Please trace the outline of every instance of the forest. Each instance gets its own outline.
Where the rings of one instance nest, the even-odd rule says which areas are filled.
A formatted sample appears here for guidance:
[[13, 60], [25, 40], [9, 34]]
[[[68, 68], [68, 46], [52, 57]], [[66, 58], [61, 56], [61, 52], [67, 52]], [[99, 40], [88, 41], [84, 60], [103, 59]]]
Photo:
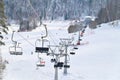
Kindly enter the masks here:
[[24, 19], [32, 18], [36, 18], [44, 20], [63, 20], [78, 19], [83, 16], [89, 15], [90, 16], [97, 16], [98, 13], [101, 8], [104, 8], [107, 2], [107, 0], [11, 0], [13, 1], [9, 0], [4, 0], [5, 4], [5, 9], [6, 15], [9, 19], [16, 20], [21, 20], [21, 18]]

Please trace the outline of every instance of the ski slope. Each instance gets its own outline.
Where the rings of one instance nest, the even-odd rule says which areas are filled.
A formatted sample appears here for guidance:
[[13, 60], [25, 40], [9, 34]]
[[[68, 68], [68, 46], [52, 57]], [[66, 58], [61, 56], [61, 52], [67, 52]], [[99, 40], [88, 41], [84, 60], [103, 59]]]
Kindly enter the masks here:
[[[103, 26], [93, 30], [87, 28], [85, 33], [84, 36], [83, 38], [82, 36], [82, 41], [83, 43], [87, 41], [90, 43], [86, 45], [82, 45], [78, 46], [79, 49], [77, 50], [75, 55], [70, 55], [70, 62], [69, 60], [70, 67], [68, 70], [68, 75], [63, 75], [63, 69], [59, 69], [59, 71], [58, 80], [120, 80], [120, 36], [120, 23], [117, 24], [119, 25], [114, 26], [109, 23], [105, 24], [100, 25]], [[11, 38], [12, 30], [16, 30], [17, 29], [16, 25], [12, 25], [8, 35], [5, 35], [5, 38], [6, 46], [2, 46], [2, 55], [4, 59], [9, 61], [9, 64], [7, 64], [6, 69], [4, 72], [4, 75], [3, 80], [54, 80], [54, 64], [50, 62], [50, 59], [53, 58], [45, 55], [46, 54], [41, 54], [41, 55], [46, 62], [46, 63], [45, 67], [42, 67], [38, 69], [36, 69], [36, 63], [38, 60], [37, 55], [38, 54], [34, 52], [35, 46], [35, 41], [43, 35], [44, 35], [44, 28], [40, 27], [30, 32], [23, 32], [15, 33], [14, 40], [15, 40], [21, 43], [20, 45], [23, 49], [23, 54], [22, 56], [18, 56], [10, 55], [9, 53], [9, 49], [8, 49], [12, 44]], [[70, 22], [68, 21], [54, 21], [52, 22], [43, 22], [48, 25], [47, 26], [48, 30], [48, 34], [49, 34], [47, 38], [50, 42], [51, 44], [55, 45], [59, 44], [60, 40], [58, 39], [63, 38], [69, 38], [74, 37], [74, 43], [77, 43], [78, 35], [78, 33], [70, 34], [67, 33], [67, 28]]]

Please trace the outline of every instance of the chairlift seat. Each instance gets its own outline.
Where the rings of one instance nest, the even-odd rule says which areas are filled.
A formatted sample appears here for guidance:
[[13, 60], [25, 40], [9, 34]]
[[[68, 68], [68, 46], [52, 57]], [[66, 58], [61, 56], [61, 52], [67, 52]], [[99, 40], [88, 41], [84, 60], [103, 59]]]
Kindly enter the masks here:
[[37, 64], [38, 67], [44, 67], [46, 65], [42, 64]]
[[63, 62], [59, 62], [57, 63], [58, 67], [63, 67], [64, 62], [63, 64]]
[[24, 53], [22, 52], [16, 52], [16, 55], [22, 55]]
[[75, 47], [73, 48], [77, 50], [79, 48]]
[[10, 51], [10, 54], [13, 55], [22, 55], [23, 53], [24, 52], [20, 52]]
[[15, 46], [11, 46], [10, 48], [9, 46], [9, 53], [12, 55], [22, 55], [23, 54], [22, 49], [21, 47], [16, 47], [15, 49]]
[[56, 64], [55, 63], [54, 68], [57, 68], [59, 66]]
[[70, 68], [70, 65], [64, 65], [64, 68]]
[[41, 61], [36, 64], [38, 67], [44, 67], [45, 66], [45, 62], [43, 61]]
[[15, 55], [15, 52], [14, 51], [10, 51], [11, 56], [12, 55]]
[[74, 55], [76, 53], [74, 52], [70, 52], [71, 55]]
[[48, 53], [49, 49], [50, 48], [44, 47], [36, 47], [36, 52], [44, 53]]

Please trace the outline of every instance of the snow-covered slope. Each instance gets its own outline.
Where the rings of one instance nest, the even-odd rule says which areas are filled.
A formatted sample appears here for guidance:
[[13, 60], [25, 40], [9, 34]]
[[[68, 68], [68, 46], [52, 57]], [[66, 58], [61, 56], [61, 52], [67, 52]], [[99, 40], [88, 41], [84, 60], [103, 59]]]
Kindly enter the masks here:
[[[120, 78], [120, 62], [119, 64], [120, 58], [120, 36], [119, 38], [120, 32], [120, 22], [118, 26], [114, 27], [108, 23], [109, 24], [102, 24], [101, 27], [94, 30], [87, 29], [83, 38], [82, 37], [83, 41], [81, 42], [88, 42], [90, 43], [86, 45], [82, 45], [78, 46], [79, 49], [77, 50], [75, 55], [70, 55], [70, 60], [69, 62], [71, 66], [69, 70], [68, 68], [68, 75], [63, 75], [63, 69], [59, 69], [59, 79], [57, 80], [119, 80]], [[50, 62], [51, 57], [47, 56], [44, 54], [41, 55], [46, 62], [46, 66], [38, 69], [36, 69], [36, 62], [38, 61], [37, 57], [37, 53], [34, 52], [35, 44], [36, 39], [40, 38], [44, 33], [44, 29], [43, 29], [40, 27], [30, 32], [26, 32], [16, 33], [14, 39], [21, 43], [20, 45], [23, 49], [23, 53], [25, 53], [21, 56], [17, 56], [11, 55], [10, 56], [8, 48], [12, 43], [10, 39], [11, 37], [11, 33], [7, 34], [5, 39], [6, 45], [1, 47], [2, 48], [3, 58], [9, 61], [9, 65], [8, 63], [6, 69], [4, 72], [4, 79], [2, 80], [54, 80], [54, 64]], [[69, 34], [67, 32], [67, 27], [69, 23], [70, 22], [54, 22], [48, 23], [50, 22], [44, 22], [47, 24], [48, 30], [48, 34], [49, 32], [48, 38], [52, 45], [53, 44], [58, 44], [60, 40], [58, 39], [68, 37], [66, 38], [74, 37], [75, 39], [74, 43], [76, 43], [78, 35], [77, 34], [79, 33]], [[30, 54], [33, 53], [32, 55]]]

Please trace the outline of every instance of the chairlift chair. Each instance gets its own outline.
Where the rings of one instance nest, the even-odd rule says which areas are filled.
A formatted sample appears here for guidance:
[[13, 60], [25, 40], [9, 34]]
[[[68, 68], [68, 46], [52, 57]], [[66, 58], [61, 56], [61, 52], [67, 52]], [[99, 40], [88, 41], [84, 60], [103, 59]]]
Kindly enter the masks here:
[[64, 68], [70, 68], [70, 65], [64, 65]]
[[20, 42], [19, 44], [18, 42], [13, 40], [14, 32], [16, 31], [13, 31], [11, 39], [14, 44], [14, 45], [9, 47], [9, 53], [12, 55], [22, 55], [23, 53], [23, 51], [21, 47], [19, 47]]
[[[35, 43], [36, 48], [35, 46], [35, 52], [42, 53], [48, 53], [49, 49], [46, 45], [46, 44], [49, 45], [50, 45], [50, 42], [49, 41], [45, 39], [43, 39], [47, 37], [48, 33], [47, 29], [46, 24], [43, 24], [43, 25], [45, 29], [45, 35], [40, 38], [42, 39], [37, 39]], [[46, 46], [46, 47], [45, 48], [45, 46]]]
[[49, 49], [49, 47], [43, 45], [46, 45], [44, 44], [49, 45], [50, 44], [48, 40], [44, 39], [43, 40], [37, 39], [35, 43], [35, 52], [40, 53], [48, 53]]
[[54, 68], [59, 67], [61, 69], [62, 68], [64, 63], [63, 62], [59, 62], [55, 64], [54, 67]]
[[23, 54], [22, 49], [21, 47], [11, 46], [10, 45], [9, 50], [10, 54], [13, 55], [22, 55]]
[[63, 62], [59, 62], [57, 63], [58, 67], [63, 67], [64, 62], [63, 64]]
[[74, 52], [70, 52], [71, 55], [74, 55], [76, 53]]
[[71, 55], [75, 55], [75, 52], [76, 48], [74, 47], [70, 52]]
[[41, 57], [40, 59], [37, 63], [36, 66], [39, 67], [44, 67], [45, 66], [45, 62]]
[[74, 49], [77, 50], [79, 48], [75, 46]]

